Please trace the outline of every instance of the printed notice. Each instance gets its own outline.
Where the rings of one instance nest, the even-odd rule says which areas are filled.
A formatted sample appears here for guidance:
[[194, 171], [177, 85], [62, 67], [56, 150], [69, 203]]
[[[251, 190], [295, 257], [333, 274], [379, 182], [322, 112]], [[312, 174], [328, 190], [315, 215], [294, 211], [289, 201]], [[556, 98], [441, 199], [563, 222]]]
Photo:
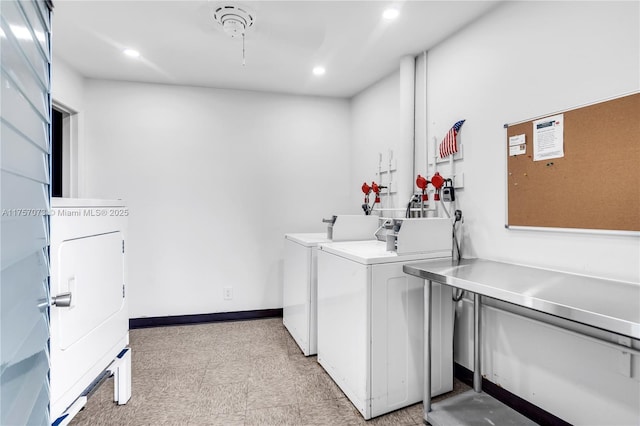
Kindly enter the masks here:
[[520, 135], [516, 135], [509, 137], [509, 156], [521, 155], [526, 153], [526, 142], [525, 133]]
[[533, 122], [533, 160], [537, 161], [564, 157], [563, 138], [563, 113], [555, 116], [544, 118]]

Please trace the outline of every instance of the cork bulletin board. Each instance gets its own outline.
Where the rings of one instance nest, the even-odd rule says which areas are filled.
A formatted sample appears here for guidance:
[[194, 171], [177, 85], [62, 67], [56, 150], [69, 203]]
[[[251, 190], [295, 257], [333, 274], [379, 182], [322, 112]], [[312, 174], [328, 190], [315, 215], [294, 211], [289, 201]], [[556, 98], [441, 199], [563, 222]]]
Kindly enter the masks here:
[[[544, 120], [537, 119], [505, 126], [507, 135], [507, 228], [513, 226], [563, 228], [622, 231], [640, 231], [640, 93], [618, 98], [550, 115], [561, 117], [563, 129], [563, 156], [534, 161], [534, 140], [535, 124]], [[514, 142], [523, 144], [514, 147]]]

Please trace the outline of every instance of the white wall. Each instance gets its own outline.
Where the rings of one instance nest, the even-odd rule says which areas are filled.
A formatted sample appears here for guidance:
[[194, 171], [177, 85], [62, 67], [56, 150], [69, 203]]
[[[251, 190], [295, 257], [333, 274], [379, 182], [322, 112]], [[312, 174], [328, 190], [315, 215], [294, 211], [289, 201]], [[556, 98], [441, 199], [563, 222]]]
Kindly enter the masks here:
[[[349, 208], [349, 105], [347, 100], [280, 95], [241, 91], [87, 80], [85, 84], [86, 133], [85, 148], [85, 196], [96, 198], [124, 198], [130, 209], [128, 254], [131, 317], [175, 315], [252, 310], [282, 307], [282, 259], [283, 235], [287, 232], [323, 232], [325, 228], [320, 219]], [[223, 287], [233, 287], [233, 301], [223, 301]]]
[[[427, 63], [428, 137], [441, 139], [450, 126], [460, 119], [466, 119], [460, 135], [464, 148], [464, 159], [458, 167], [465, 172], [465, 188], [457, 194], [465, 217], [466, 257], [481, 257], [635, 282], [640, 282], [640, 241], [639, 237], [512, 230], [505, 229], [505, 131], [502, 124], [520, 121], [640, 90], [639, 2], [506, 2], [474, 24], [429, 51]], [[636, 370], [632, 379], [617, 371], [622, 353], [527, 320], [521, 320], [503, 312], [487, 309], [484, 313], [484, 329], [488, 331], [484, 351], [483, 374], [496, 383], [568, 421], [577, 424], [637, 424], [640, 414], [640, 373]], [[457, 361], [471, 368], [472, 360], [468, 350], [472, 334], [468, 307], [459, 312], [463, 319], [459, 324]], [[639, 367], [638, 357], [634, 357], [635, 368]], [[425, 126], [424, 119], [416, 127]], [[594, 191], [606, 190], [595, 186]]]
[[83, 192], [83, 184], [81, 180], [83, 163], [82, 141], [84, 140], [84, 78], [74, 70], [65, 62], [54, 55], [52, 62], [51, 74], [52, 84], [52, 98], [54, 106], [70, 114], [64, 125], [68, 131], [68, 139], [64, 140], [64, 149], [68, 151], [64, 153], [63, 188], [63, 195], [71, 197], [77, 197]]
[[[555, 2], [551, 3], [529, 2], [507, 2], [479, 22], [428, 52], [429, 137], [441, 139], [455, 120], [466, 118], [461, 133], [465, 157], [462, 164], [467, 178], [465, 188], [460, 194], [461, 206], [465, 212], [469, 242], [467, 255], [517, 262], [618, 279], [640, 281], [638, 238], [505, 230], [505, 124], [524, 120], [631, 92], [640, 89], [638, 10], [638, 2]], [[594, 191], [605, 190], [594, 186]]]
[[[382, 153], [382, 168], [387, 169], [390, 149], [397, 160], [400, 150], [400, 74], [398, 70], [363, 91], [351, 99], [351, 187], [354, 195], [352, 198], [358, 199], [358, 207], [362, 204], [364, 195], [360, 189], [364, 181], [371, 185], [372, 180], [385, 185], [389, 182], [386, 173], [381, 180], [377, 174], [379, 166], [379, 157]], [[399, 201], [393, 194], [390, 198], [383, 195], [381, 202], [385, 208], [400, 208], [405, 201]], [[374, 201], [375, 196], [371, 195], [370, 204]], [[396, 180], [396, 173], [392, 173], [392, 179]]]

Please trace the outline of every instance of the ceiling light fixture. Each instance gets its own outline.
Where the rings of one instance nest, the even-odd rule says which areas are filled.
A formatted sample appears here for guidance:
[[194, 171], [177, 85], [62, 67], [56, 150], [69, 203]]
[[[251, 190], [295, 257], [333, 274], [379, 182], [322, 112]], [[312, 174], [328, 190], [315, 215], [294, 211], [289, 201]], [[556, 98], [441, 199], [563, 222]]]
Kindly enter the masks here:
[[389, 8], [384, 11], [382, 17], [386, 20], [391, 20], [395, 19], [399, 16], [399, 12], [398, 10], [393, 8]]
[[326, 69], [324, 67], [320, 66], [315, 66], [312, 71], [314, 75], [319, 76], [323, 75], [326, 73]]
[[123, 50], [123, 54], [132, 58], [136, 58], [140, 57], [140, 53], [137, 50], [129, 48], [127, 48]]

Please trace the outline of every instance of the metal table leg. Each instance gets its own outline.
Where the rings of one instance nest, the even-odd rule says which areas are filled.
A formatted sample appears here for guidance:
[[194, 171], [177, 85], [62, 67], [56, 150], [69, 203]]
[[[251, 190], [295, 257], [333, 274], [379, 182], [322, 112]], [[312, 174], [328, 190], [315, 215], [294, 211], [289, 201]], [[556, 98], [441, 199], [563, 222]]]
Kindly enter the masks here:
[[475, 392], [482, 392], [481, 358], [481, 296], [474, 292], [474, 365], [473, 388]]
[[473, 389], [431, 405], [431, 359], [432, 349], [431, 334], [432, 320], [431, 311], [432, 289], [432, 281], [425, 279], [424, 292], [424, 388], [423, 411], [423, 423], [427, 425], [444, 426], [478, 425], [481, 419], [481, 424], [532, 426], [537, 424], [492, 397], [482, 392], [481, 355], [481, 298], [480, 294], [474, 294], [474, 368]]
[[428, 414], [431, 410], [431, 334], [432, 316], [431, 311], [432, 285], [432, 281], [428, 280], [425, 280], [424, 285], [424, 344], [423, 367], [424, 381], [423, 404], [423, 420], [425, 424], [428, 424]]

